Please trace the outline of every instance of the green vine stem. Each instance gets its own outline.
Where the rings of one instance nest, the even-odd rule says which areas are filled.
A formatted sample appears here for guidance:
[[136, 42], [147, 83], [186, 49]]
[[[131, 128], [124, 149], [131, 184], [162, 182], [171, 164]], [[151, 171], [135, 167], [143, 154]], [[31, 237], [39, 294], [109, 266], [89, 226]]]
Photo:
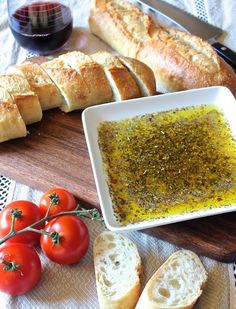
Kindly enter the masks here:
[[94, 221], [104, 222], [102, 217], [100, 213], [97, 209], [85, 209], [81, 207], [78, 205], [77, 209], [73, 211], [69, 211], [61, 212], [57, 214], [48, 217], [49, 209], [44, 217], [38, 221], [18, 231], [15, 231], [14, 228], [15, 219], [20, 217], [21, 213], [16, 209], [15, 209], [11, 211], [12, 219], [10, 232], [4, 237], [0, 240], [0, 245], [4, 243], [6, 241], [14, 236], [21, 234], [25, 232], [29, 232], [29, 231], [38, 233], [46, 235], [52, 238], [53, 241], [56, 245], [59, 241], [59, 234], [56, 232], [46, 232], [45, 230], [41, 229], [39, 230], [35, 228], [37, 226], [46, 221], [48, 221], [60, 216], [69, 215], [76, 215], [80, 217], [82, 216], [91, 220]]

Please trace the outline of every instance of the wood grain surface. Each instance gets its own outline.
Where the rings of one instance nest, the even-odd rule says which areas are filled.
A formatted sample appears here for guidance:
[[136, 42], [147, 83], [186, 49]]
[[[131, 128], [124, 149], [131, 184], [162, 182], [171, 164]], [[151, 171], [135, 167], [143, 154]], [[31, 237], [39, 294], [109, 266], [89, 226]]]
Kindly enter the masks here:
[[39, 190], [44, 191], [52, 187], [62, 187], [69, 190], [78, 197], [81, 201], [98, 207], [99, 205], [93, 176], [82, 126], [81, 117], [81, 112], [77, 111], [69, 114], [65, 114], [58, 109], [48, 111], [44, 112], [43, 120], [40, 122], [28, 127], [29, 133], [27, 137], [10, 141], [0, 144], [0, 173], [22, 183]]
[[145, 230], [141, 231], [143, 232], [174, 244], [181, 247], [192, 250], [198, 254], [206, 256], [221, 262], [231, 263], [236, 261], [236, 212], [208, 217], [167, 225]]
[[[57, 109], [45, 112], [42, 121], [28, 127], [29, 133], [27, 137], [10, 141], [0, 144], [0, 174], [11, 178], [39, 190], [44, 191], [52, 187], [64, 187], [72, 192], [88, 207], [99, 207], [95, 184], [90, 163], [81, 120], [81, 112], [79, 111], [66, 114]], [[194, 251], [198, 254], [207, 256], [222, 262], [232, 262], [236, 260], [236, 213], [227, 213], [229, 214], [220, 215], [178, 223], [159, 227], [143, 231], [161, 239], [166, 240], [177, 245]]]

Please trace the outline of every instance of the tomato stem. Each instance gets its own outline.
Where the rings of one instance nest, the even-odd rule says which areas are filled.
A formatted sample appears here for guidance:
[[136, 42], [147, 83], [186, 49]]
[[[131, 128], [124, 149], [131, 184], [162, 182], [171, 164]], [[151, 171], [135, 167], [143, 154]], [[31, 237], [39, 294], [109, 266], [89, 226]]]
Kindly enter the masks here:
[[60, 199], [59, 195], [55, 192], [53, 192], [47, 196], [50, 198], [50, 206], [57, 206], [59, 203]]
[[[39, 230], [34, 228], [35, 227], [46, 221], [49, 221], [57, 217], [65, 215], [73, 215], [82, 216], [91, 219], [92, 221], [96, 221], [103, 222], [103, 219], [100, 213], [97, 209], [87, 209], [81, 208], [79, 204], [77, 208], [77, 209], [73, 211], [69, 211], [61, 212], [57, 214], [51, 216], [47, 216], [47, 215], [38, 221], [20, 230], [16, 231], [14, 229], [15, 215], [12, 215], [12, 223], [11, 228], [9, 234], [8, 234], [0, 240], [0, 245], [6, 241], [14, 236], [21, 234], [25, 232], [30, 231], [38, 233], [48, 235], [46, 236], [52, 237], [53, 241], [55, 244], [59, 243], [59, 236], [58, 232], [53, 232], [49, 233], [42, 229]], [[57, 235], [54, 233], [58, 234], [58, 236], [54, 236]]]
[[50, 203], [48, 208], [47, 209], [46, 213], [44, 218], [47, 218], [50, 210], [53, 204], [51, 203]]
[[13, 234], [14, 232], [15, 220], [16, 218], [20, 218], [22, 215], [22, 211], [21, 211], [16, 208], [15, 208], [10, 211], [11, 219], [11, 226], [10, 233], [8, 234]]
[[59, 233], [54, 231], [55, 232], [52, 232], [50, 237], [52, 237], [52, 242], [57, 245], [61, 244], [60, 243], [60, 237]]
[[10, 262], [7, 261], [3, 259], [0, 259], [0, 263], [4, 265], [5, 267], [4, 266], [4, 271], [12, 271], [16, 270], [18, 271], [20, 270], [20, 266], [16, 263], [14, 261]]

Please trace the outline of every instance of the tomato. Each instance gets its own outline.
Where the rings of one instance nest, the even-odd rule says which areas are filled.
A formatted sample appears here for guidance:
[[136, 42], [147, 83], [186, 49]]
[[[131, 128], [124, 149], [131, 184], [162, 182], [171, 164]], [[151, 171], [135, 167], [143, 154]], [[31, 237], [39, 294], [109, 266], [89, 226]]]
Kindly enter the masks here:
[[48, 223], [45, 228], [45, 231], [50, 232], [58, 232], [55, 234], [59, 235], [59, 244], [55, 243], [51, 237], [46, 235], [41, 235], [40, 242], [41, 247], [44, 253], [48, 258], [57, 263], [62, 264], [70, 264], [78, 262], [86, 253], [88, 249], [89, 243], [89, 235], [87, 227], [83, 221], [79, 218], [75, 216], [71, 215], [66, 215], [59, 217], [55, 218]]
[[77, 203], [75, 197], [69, 192], [63, 189], [58, 188], [52, 189], [51, 189], [44, 193], [40, 200], [39, 205], [39, 207], [44, 217], [46, 214], [47, 210], [51, 204], [49, 215], [49, 216], [57, 214], [64, 211], [68, 211], [75, 210], [77, 206]]
[[0, 290], [13, 296], [21, 295], [32, 289], [36, 285], [40, 279], [41, 275], [41, 263], [38, 255], [34, 249], [29, 246], [25, 244], [19, 243], [7, 243], [0, 247]]
[[[41, 219], [42, 215], [37, 205], [29, 201], [19, 200], [18, 201], [14, 201], [8, 204], [0, 213], [0, 240], [10, 232], [12, 217], [11, 212], [16, 210], [19, 211], [19, 217], [15, 218], [14, 228], [15, 232], [24, 228]], [[40, 234], [35, 232], [25, 232], [15, 236], [6, 241], [9, 242], [17, 242], [24, 243], [28, 244], [32, 246], [39, 243]], [[37, 229], [40, 229], [44, 227], [44, 222], [38, 226], [34, 227]]]

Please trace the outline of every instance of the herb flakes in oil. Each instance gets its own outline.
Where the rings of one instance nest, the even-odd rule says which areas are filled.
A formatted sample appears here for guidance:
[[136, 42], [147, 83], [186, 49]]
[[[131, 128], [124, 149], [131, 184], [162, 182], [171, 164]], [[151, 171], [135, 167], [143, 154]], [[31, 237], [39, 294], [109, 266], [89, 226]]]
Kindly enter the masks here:
[[124, 224], [201, 210], [218, 207], [236, 202], [236, 146], [228, 125], [219, 109], [213, 105], [202, 105], [197, 107], [184, 108], [165, 112], [149, 114], [128, 119], [101, 123], [98, 129], [98, 140], [103, 159], [108, 184], [117, 220]]

